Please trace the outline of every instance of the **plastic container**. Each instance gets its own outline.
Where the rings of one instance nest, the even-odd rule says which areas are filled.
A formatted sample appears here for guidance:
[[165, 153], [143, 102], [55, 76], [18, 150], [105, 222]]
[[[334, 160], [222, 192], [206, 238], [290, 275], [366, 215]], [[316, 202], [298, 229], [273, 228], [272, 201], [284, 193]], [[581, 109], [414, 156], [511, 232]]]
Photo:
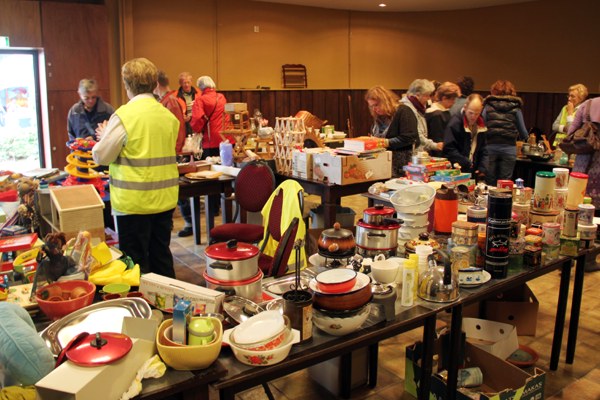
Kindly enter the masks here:
[[571, 172], [568, 184], [568, 191], [569, 191], [566, 202], [565, 207], [577, 208], [579, 204], [582, 204], [585, 196], [585, 193], [588, 181], [588, 175], [583, 173], [575, 172]]
[[533, 207], [534, 210], [542, 212], [546, 212], [553, 211], [555, 207], [554, 200], [554, 194], [556, 182], [556, 176], [553, 172], [541, 171], [536, 173]]
[[401, 301], [401, 305], [405, 307], [409, 307], [413, 305], [414, 299], [415, 283], [416, 273], [416, 269], [415, 262], [410, 259], [404, 262], [403, 275], [402, 286]]
[[228, 141], [224, 141], [219, 144], [219, 153], [221, 160], [221, 165], [230, 167], [233, 166], [233, 149], [232, 144]]
[[415, 253], [418, 257], [418, 271], [419, 275], [427, 270], [428, 266], [428, 256], [433, 253], [433, 247], [426, 245], [417, 245], [415, 248]]
[[458, 197], [453, 187], [447, 187], [444, 186], [436, 191], [434, 211], [434, 232], [441, 234], [452, 234], [452, 223], [457, 220], [458, 212]]

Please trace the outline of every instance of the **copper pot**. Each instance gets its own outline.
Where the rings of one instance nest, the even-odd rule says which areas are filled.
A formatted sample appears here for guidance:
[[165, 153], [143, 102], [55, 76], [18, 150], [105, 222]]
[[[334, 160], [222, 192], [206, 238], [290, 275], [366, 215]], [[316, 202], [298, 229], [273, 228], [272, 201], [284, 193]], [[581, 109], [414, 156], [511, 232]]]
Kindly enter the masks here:
[[352, 231], [342, 228], [338, 221], [333, 225], [333, 228], [324, 230], [321, 234], [318, 241], [318, 250], [319, 254], [327, 258], [345, 258], [353, 256], [356, 250], [356, 243]]

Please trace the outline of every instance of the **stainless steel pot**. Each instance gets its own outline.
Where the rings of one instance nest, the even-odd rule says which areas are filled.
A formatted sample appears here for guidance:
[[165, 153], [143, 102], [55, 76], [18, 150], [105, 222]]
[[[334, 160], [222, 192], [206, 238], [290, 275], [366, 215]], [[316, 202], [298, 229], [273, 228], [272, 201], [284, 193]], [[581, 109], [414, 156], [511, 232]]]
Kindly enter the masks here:
[[362, 221], [370, 225], [382, 225], [386, 224], [386, 219], [393, 218], [394, 212], [395, 214], [395, 209], [391, 207], [386, 207], [380, 204], [373, 207], [367, 208], [363, 211], [363, 216]]
[[359, 248], [370, 250], [388, 250], [397, 248], [398, 242], [398, 231], [400, 227], [400, 224], [377, 225], [373, 225], [366, 223], [362, 220], [359, 220], [356, 228], [356, 241]]
[[263, 273], [259, 269], [257, 274], [249, 279], [238, 281], [222, 281], [209, 277], [206, 270], [203, 274], [207, 288], [223, 292], [226, 296], [235, 295], [248, 299], [256, 303], [259, 303], [263, 301], [262, 296], [262, 283]]
[[255, 277], [259, 270], [258, 266], [259, 250], [257, 246], [235, 241], [237, 240], [231, 240], [225, 243], [219, 243], [208, 246], [205, 250], [207, 264], [206, 271], [208, 276], [216, 280], [232, 282], [237, 281], [243, 281]]

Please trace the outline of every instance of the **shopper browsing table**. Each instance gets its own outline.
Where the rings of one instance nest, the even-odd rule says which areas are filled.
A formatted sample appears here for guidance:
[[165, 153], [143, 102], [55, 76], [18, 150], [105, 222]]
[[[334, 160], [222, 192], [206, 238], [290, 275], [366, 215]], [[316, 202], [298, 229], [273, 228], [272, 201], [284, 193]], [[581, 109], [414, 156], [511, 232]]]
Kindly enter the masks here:
[[180, 123], [175, 116], [155, 99], [152, 93], [157, 84], [158, 70], [152, 62], [144, 58], [136, 58], [125, 63], [122, 68], [122, 75], [125, 88], [130, 101], [118, 109], [108, 122], [100, 141], [93, 149], [93, 159], [101, 165], [109, 165], [111, 205], [117, 220], [120, 248], [126, 254], [139, 264], [142, 273], [152, 272], [174, 278], [173, 259], [169, 248], [172, 223], [172, 215], [178, 199], [178, 173], [176, 161], [175, 148]]
[[68, 113], [67, 122], [67, 127], [69, 140], [74, 140], [77, 138], [87, 138], [96, 140], [96, 131], [99, 126], [103, 126], [114, 112], [113, 106], [105, 102], [99, 97], [97, 84], [95, 80], [87, 79], [83, 79], [79, 82], [78, 93], [81, 100], [72, 106]]

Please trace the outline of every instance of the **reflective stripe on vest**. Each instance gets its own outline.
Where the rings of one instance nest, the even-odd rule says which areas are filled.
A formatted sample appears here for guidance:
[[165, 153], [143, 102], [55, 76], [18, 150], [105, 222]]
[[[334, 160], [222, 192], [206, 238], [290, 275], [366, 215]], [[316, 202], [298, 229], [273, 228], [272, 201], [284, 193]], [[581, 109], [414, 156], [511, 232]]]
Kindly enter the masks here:
[[148, 167], [163, 166], [176, 163], [176, 156], [159, 157], [148, 159], [133, 159], [119, 156], [114, 162], [114, 164], [122, 165], [132, 167]]
[[123, 189], [143, 191], [169, 188], [174, 186], [178, 186], [178, 178], [170, 179], [161, 181], [143, 182], [135, 182], [119, 180], [110, 177], [109, 179], [112, 186]]

